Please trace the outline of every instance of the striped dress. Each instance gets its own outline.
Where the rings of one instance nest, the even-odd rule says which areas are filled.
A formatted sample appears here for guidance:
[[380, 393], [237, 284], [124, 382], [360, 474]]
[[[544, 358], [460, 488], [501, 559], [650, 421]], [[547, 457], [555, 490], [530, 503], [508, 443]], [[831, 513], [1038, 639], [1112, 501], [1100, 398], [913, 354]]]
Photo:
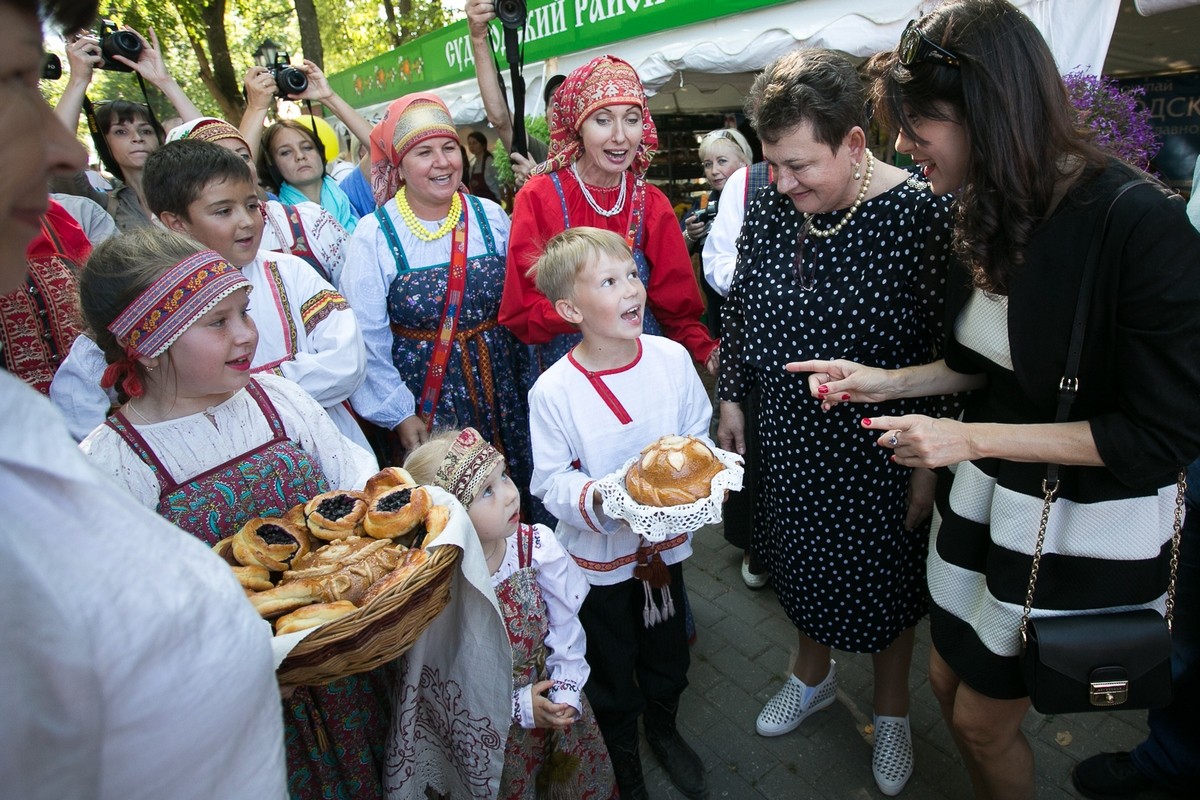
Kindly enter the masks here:
[[[1175, 472], [1200, 450], [1195, 431], [1182, 431], [1174, 421], [1195, 419], [1200, 409], [1200, 239], [1187, 223], [1181, 205], [1152, 190], [1140, 190], [1125, 197], [1106, 241], [1085, 338], [1080, 390], [1069, 419], [1088, 420], [1105, 467], [1064, 467], [1058, 497], [1051, 509], [1032, 616], [1164, 606], [1176, 493]], [[1020, 678], [1018, 626], [1024, 602], [1041, 511], [1045, 464], [979, 459], [942, 472], [928, 560], [932, 638], [940, 654], [969, 686], [992, 698], [1019, 698], [1027, 694]], [[964, 414], [965, 422], [1038, 423], [1053, 421], [1057, 381], [1062, 372], [1086, 245], [1115, 188], [1129, 177], [1128, 169], [1113, 166], [1068, 195], [1054, 216], [1036, 232], [1027, 251], [1026, 269], [1011, 283], [1007, 298], [951, 286], [954, 324], [947, 350], [947, 364], [960, 373], [986, 373], [989, 381]]]

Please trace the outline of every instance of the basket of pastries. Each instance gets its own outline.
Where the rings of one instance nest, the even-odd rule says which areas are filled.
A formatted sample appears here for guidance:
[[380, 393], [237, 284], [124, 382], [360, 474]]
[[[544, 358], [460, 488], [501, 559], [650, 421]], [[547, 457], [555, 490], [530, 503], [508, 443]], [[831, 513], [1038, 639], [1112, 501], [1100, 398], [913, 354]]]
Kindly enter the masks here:
[[[324, 493], [292, 508], [280, 518], [258, 518], [248, 521], [236, 534], [217, 543], [213, 549], [230, 564], [253, 605], [273, 627], [278, 679], [281, 685], [322, 685], [340, 677], [370, 670], [405, 653], [449, 602], [451, 578], [463, 550], [445, 533], [450, 525], [463, 526], [461, 507], [450, 495], [435, 487], [418, 486], [406, 470], [390, 467], [373, 476], [362, 491], [338, 490]], [[452, 507], [459, 519], [451, 519]]]
[[740, 456], [713, 446], [695, 436], [667, 435], [652, 442], [613, 473], [597, 481], [596, 488], [601, 497], [604, 513], [610, 517], [625, 520], [634, 531], [653, 543], [721, 521], [723, 504], [727, 492], [742, 489], [743, 468]]

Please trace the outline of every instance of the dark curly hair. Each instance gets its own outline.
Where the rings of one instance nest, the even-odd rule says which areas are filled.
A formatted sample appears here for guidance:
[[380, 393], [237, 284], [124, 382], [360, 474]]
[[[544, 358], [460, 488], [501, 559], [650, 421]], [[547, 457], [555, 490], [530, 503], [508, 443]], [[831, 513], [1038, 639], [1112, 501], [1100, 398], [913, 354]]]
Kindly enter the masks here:
[[875, 77], [876, 114], [893, 128], [920, 143], [909, 116], [962, 123], [970, 147], [963, 184], [957, 192], [954, 248], [961, 261], [971, 270], [976, 286], [1002, 295], [1024, 262], [1024, 252], [1035, 228], [1051, 212], [1060, 182], [1083, 167], [1102, 168], [1107, 158], [1092, 142], [1090, 133], [1080, 126], [1049, 48], [1039, 31], [1024, 14], [1004, 0], [951, 0], [917, 21], [923, 35], [960, 58], [959, 69], [928, 61], [904, 67], [896, 50], [876, 57], [867, 68]]

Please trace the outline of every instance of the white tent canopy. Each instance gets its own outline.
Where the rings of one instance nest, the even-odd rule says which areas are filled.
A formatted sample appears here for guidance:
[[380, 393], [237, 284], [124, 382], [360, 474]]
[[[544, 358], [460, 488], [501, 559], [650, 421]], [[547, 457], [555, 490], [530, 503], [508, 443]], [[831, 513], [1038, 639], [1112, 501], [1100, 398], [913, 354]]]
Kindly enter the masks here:
[[[937, 5], [936, 0], [801, 0], [686, 26], [586, 51], [568, 54], [526, 65], [527, 114], [542, 113], [541, 89], [543, 77], [572, 70], [600, 54], [611, 53], [632, 62], [652, 96], [651, 109], [660, 112], [698, 112], [739, 108], [754, 73], [781, 54], [798, 47], [826, 47], [861, 58], [895, 46], [907, 22]], [[1014, 0], [1043, 32], [1063, 72], [1079, 67], [1101, 71], [1122, 0]], [[475, 80], [471, 79], [437, 89], [459, 124], [473, 124], [485, 117]], [[361, 109], [368, 117], [382, 115], [382, 105]]]

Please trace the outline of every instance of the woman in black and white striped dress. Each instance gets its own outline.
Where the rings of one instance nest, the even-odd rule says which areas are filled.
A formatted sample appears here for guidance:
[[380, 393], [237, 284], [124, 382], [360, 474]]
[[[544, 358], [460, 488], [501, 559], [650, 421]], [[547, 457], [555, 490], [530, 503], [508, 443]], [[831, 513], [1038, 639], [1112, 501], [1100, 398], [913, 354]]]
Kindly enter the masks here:
[[897, 147], [920, 164], [935, 193], [956, 193], [955, 249], [965, 270], [948, 281], [948, 336], [944, 361], [890, 372], [845, 361], [797, 362], [788, 369], [810, 373], [810, 389], [826, 408], [843, 401], [865, 402], [976, 389], [961, 420], [916, 416], [864, 418], [862, 425], [904, 466], [943, 467], [928, 563], [933, 645], [929, 678], [980, 798], [1033, 797], [1033, 754], [1019, 727], [1030, 705], [1018, 668], [1020, 620], [1043, 501], [1041, 485], [1048, 462], [1062, 465], [1059, 494], [1050, 515], [1033, 616], [1133, 607], [1164, 609], [1177, 474], [1200, 450], [1200, 234], [1189, 226], [1183, 206], [1149, 181], [1126, 194], [1112, 212], [1086, 325], [1077, 396], [1066, 423], [1052, 422], [1088, 246], [1120, 186], [1141, 173], [1103, 154], [1079, 130], [1048, 47], [1032, 23], [1004, 0], [953, 0], [908, 27], [897, 50], [877, 58], [879, 108], [899, 123]]

